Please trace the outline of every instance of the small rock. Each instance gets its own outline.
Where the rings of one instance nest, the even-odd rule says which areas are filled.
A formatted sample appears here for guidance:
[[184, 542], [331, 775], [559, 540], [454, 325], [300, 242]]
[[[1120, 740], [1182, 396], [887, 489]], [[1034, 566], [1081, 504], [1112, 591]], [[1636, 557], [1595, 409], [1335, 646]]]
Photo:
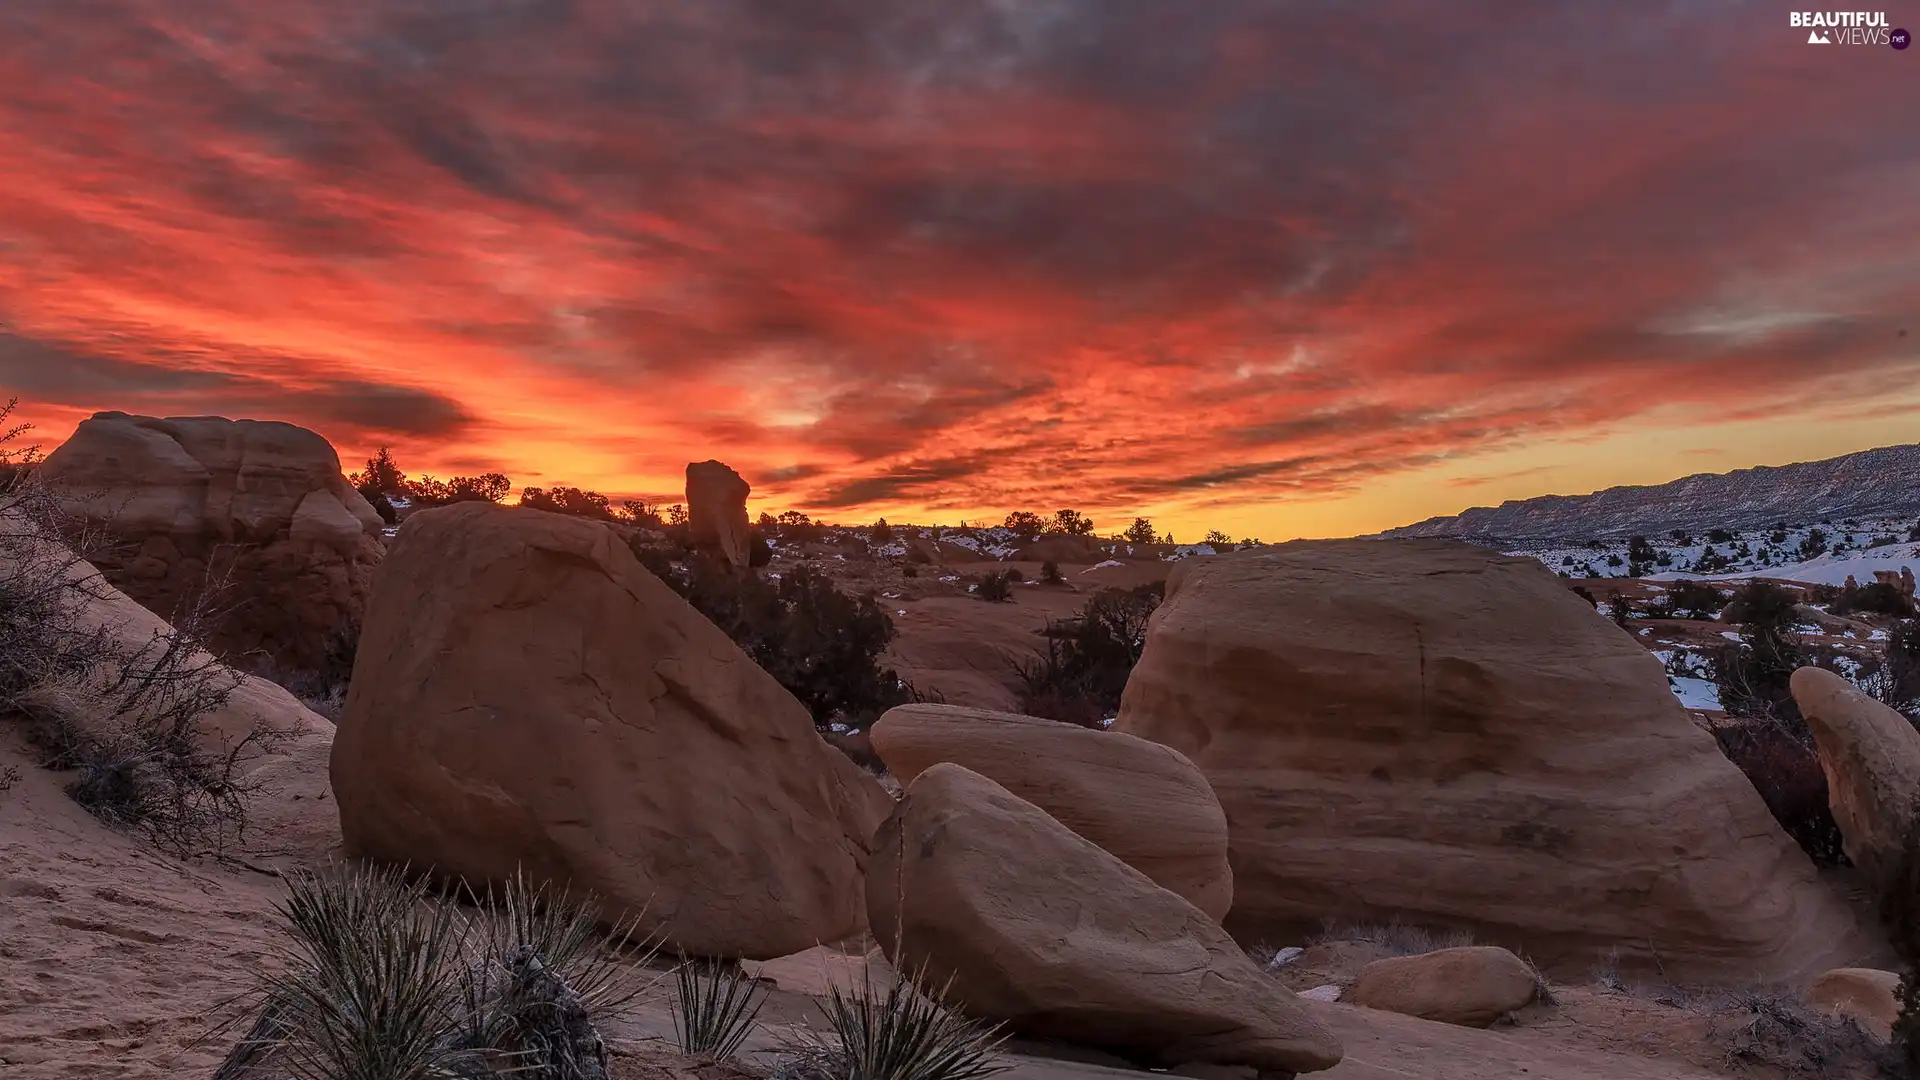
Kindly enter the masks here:
[[1892, 1027], [1900, 1012], [1899, 991], [1900, 976], [1893, 972], [1862, 968], [1842, 968], [1826, 972], [1816, 978], [1803, 993], [1802, 1000], [1809, 1008], [1836, 1018], [1844, 1017], [1853, 1020], [1862, 1030], [1884, 1042], [1891, 1040]]
[[1276, 952], [1267, 965], [1270, 970], [1276, 970], [1296, 962], [1304, 953], [1304, 949], [1300, 947], [1285, 947]]

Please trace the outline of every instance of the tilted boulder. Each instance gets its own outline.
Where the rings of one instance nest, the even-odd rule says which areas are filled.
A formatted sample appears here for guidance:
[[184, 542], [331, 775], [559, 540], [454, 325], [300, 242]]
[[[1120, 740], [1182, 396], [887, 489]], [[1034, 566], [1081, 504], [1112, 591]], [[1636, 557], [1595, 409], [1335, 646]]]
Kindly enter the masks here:
[[1152, 1066], [1241, 1065], [1280, 1075], [1332, 1068], [1343, 1055], [1338, 1041], [1277, 981], [1266, 975], [1221, 928], [1198, 909], [991, 780], [953, 763], [941, 763], [919, 774], [875, 839], [866, 892], [870, 923], [886, 955], [899, 968], [921, 971], [967, 1014], [1008, 1024], [1014, 1031], [1102, 1048]]
[[1341, 999], [1352, 1004], [1461, 1026], [1485, 1027], [1537, 1000], [1540, 986], [1532, 970], [1522, 959], [1505, 949], [1487, 946], [1468, 946], [1409, 956], [1385, 958], [1365, 965]]
[[154, 418], [104, 411], [81, 423], [69, 439], [49, 455], [42, 470], [73, 513], [106, 531], [116, 544], [94, 557], [105, 578], [151, 611], [171, 619], [213, 580], [224, 579], [225, 590], [212, 601], [221, 616], [204, 629], [212, 646], [248, 667], [311, 670], [328, 665], [337, 639], [358, 622], [382, 547], [380, 516], [342, 476], [337, 452], [317, 433], [287, 423], [205, 417]]
[[1479, 938], [1524, 949], [1542, 963], [1586, 966], [1612, 952], [1631, 966], [1660, 962], [1674, 977], [1794, 978], [1874, 954], [1875, 942], [1859, 937], [1850, 911], [1772, 819], [1757, 792], [1672, 697], [1660, 663], [1536, 561], [1446, 540], [1300, 541], [1176, 566], [1113, 727], [1183, 751], [1205, 773], [1227, 813], [1236, 892], [1228, 926], [1245, 942], [1285, 940], [1331, 919], [1354, 924], [1392, 921], [1475, 931]]
[[716, 460], [688, 464], [686, 471], [686, 491], [690, 547], [716, 552], [737, 568], [748, 568], [751, 556], [751, 541], [746, 506], [751, 487], [736, 471]]
[[903, 786], [940, 761], [957, 763], [992, 780], [1194, 905], [1215, 921], [1224, 918], [1232, 902], [1232, 873], [1228, 864], [1226, 819], [1209, 785], [1196, 767], [1175, 750], [1142, 739], [1029, 716], [935, 704], [911, 704], [891, 709], [869, 729], [874, 749]]
[[863, 928], [862, 879], [871, 836], [892, 803], [877, 781], [820, 739], [805, 708], [711, 623], [639, 564], [611, 529], [599, 523], [524, 509], [470, 502], [416, 513], [403, 525], [378, 573], [330, 766], [346, 843], [356, 853], [482, 883], [506, 881], [517, 870], [599, 894], [611, 914], [640, 915], [644, 931], [665, 933], [669, 947], [697, 955], [770, 959], [840, 939]]
[[1833, 671], [1806, 666], [1792, 673], [1791, 692], [1812, 732], [1821, 766], [1827, 780], [1829, 805], [1841, 833], [1845, 854], [1865, 875], [1877, 879], [1891, 870], [1920, 805], [1920, 733], [1898, 712], [1871, 697]]

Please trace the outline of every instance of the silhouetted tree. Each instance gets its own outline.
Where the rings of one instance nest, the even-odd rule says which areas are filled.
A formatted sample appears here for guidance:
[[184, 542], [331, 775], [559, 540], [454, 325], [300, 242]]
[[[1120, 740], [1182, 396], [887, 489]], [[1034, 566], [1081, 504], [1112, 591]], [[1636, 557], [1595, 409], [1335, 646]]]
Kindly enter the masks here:
[[1025, 539], [1031, 539], [1036, 536], [1045, 528], [1046, 522], [1037, 514], [1027, 511], [1015, 511], [1007, 515], [1002, 526]]
[[1022, 683], [1021, 707], [1028, 714], [1095, 727], [1116, 714], [1127, 679], [1144, 650], [1148, 620], [1164, 596], [1164, 583], [1153, 583], [1132, 589], [1106, 588], [1087, 601], [1078, 616], [1046, 624], [1046, 652], [1017, 668]]
[[665, 523], [660, 514], [660, 506], [641, 500], [625, 500], [622, 504], [625, 520], [635, 525], [658, 530], [664, 527]]
[[535, 509], [604, 521], [616, 520], [608, 498], [599, 492], [564, 486], [548, 489], [529, 487], [523, 489], [520, 502], [521, 506]]
[[1046, 531], [1073, 536], [1093, 536], [1095, 527], [1093, 521], [1076, 510], [1070, 509], [1059, 509], [1046, 526]]
[[1132, 523], [1122, 534], [1122, 539], [1134, 544], [1149, 544], [1154, 543], [1159, 539], [1155, 534], [1151, 519], [1144, 517], [1136, 517]]
[[688, 523], [688, 513], [683, 504], [676, 503], [669, 506], [667, 510], [667, 523], [671, 526], [682, 526]]
[[870, 527], [869, 538], [873, 545], [885, 545], [892, 542], [894, 537], [893, 530], [885, 519], [881, 518]]
[[445, 505], [458, 502], [475, 501], [500, 502], [511, 490], [511, 482], [503, 473], [489, 473], [474, 477], [458, 476], [443, 482], [427, 474], [407, 484], [407, 496], [414, 505], [424, 507]]
[[367, 459], [365, 470], [349, 475], [349, 482], [365, 496], [371, 499], [376, 492], [389, 499], [408, 496], [408, 481], [404, 472], [399, 469], [388, 446], [380, 446], [373, 457]]

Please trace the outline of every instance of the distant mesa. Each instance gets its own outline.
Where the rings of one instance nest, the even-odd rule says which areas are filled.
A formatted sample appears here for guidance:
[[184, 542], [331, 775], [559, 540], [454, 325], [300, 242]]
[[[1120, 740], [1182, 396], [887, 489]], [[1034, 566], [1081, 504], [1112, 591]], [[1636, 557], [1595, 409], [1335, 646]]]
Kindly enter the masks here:
[[1773, 523], [1857, 516], [1896, 517], [1920, 514], [1920, 443], [1879, 448], [1819, 461], [1692, 475], [1662, 485], [1617, 487], [1579, 496], [1552, 495], [1466, 510], [1458, 515], [1432, 518], [1381, 533], [1383, 537], [1601, 538], [1659, 534], [1674, 530], [1762, 528]]

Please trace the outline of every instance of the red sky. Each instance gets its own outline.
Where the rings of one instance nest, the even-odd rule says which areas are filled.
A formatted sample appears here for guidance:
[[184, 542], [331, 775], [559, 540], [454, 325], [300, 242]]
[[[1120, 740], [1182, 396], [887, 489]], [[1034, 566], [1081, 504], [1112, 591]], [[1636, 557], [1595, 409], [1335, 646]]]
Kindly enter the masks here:
[[1827, 455], [1920, 437], [1920, 49], [1806, 45], [1782, 11], [1730, 0], [1412, 4], [1209, 0], [806, 0], [6, 0], [0, 8], [0, 382], [51, 444], [94, 409], [283, 418], [321, 430], [351, 464], [384, 442], [415, 472], [507, 471], [518, 484], [574, 483], [625, 496], [672, 493], [685, 461], [720, 456], [754, 482], [756, 508], [805, 508], [839, 520], [996, 518], [1011, 508], [1083, 507], [1105, 527], [1142, 512], [1190, 533], [1215, 525], [1269, 539], [1369, 531], [1478, 503]]

